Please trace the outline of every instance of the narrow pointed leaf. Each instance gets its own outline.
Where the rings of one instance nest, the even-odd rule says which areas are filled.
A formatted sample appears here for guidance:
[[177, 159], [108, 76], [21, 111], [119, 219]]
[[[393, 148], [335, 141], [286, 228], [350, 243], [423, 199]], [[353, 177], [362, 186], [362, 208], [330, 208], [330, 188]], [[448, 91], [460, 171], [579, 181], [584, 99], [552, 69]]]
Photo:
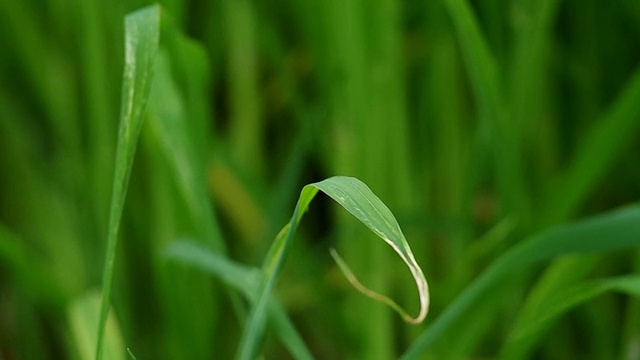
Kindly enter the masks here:
[[[86, 293], [74, 299], [70, 303], [68, 310], [68, 319], [71, 331], [70, 335], [80, 360], [89, 360], [93, 358], [96, 345], [96, 334], [95, 329], [98, 324], [101, 298], [99, 291], [95, 290], [91, 290]], [[104, 335], [104, 343], [103, 350], [105, 359], [114, 360], [124, 360], [125, 358], [123, 341], [120, 327], [114, 313], [110, 313], [106, 322]]]
[[640, 206], [636, 205], [624, 208], [575, 223], [556, 227], [536, 235], [512, 248], [490, 265], [477, 279], [473, 281], [453, 303], [422, 333], [401, 359], [418, 359], [438, 339], [469, 311], [483, 295], [489, 293], [498, 282], [513, 273], [521, 270], [534, 263], [555, 258], [564, 255], [584, 253], [594, 253], [640, 246]]
[[120, 222], [137, 143], [143, 120], [144, 113], [149, 93], [152, 76], [153, 62], [158, 48], [159, 38], [160, 7], [156, 5], [133, 12], [125, 18], [125, 60], [123, 80], [121, 117], [115, 165], [110, 215], [107, 242], [107, 249], [104, 267], [102, 295], [96, 350], [96, 360], [102, 359], [103, 355], [102, 350], [103, 336], [110, 303], [110, 297], [113, 279], [113, 270]]
[[[260, 271], [256, 268], [252, 268], [238, 264], [221, 255], [194, 242], [178, 241], [167, 248], [165, 255], [168, 259], [188, 265], [215, 276], [241, 293], [252, 302], [257, 301], [260, 281]], [[276, 333], [293, 357], [297, 359], [312, 359], [313, 357], [287, 315], [277, 298], [272, 298], [268, 307], [269, 315]]]
[[130, 349], [128, 348], [127, 347], [127, 352], [129, 356], [132, 360], [137, 360], [137, 359]]
[[636, 275], [624, 276], [579, 284], [562, 291], [546, 301], [535, 316], [512, 330], [510, 337], [501, 354], [500, 359], [520, 359], [525, 357], [535, 342], [552, 323], [556, 319], [578, 306], [587, 302], [599, 296], [612, 292], [616, 292], [635, 297], [640, 297], [640, 276]]

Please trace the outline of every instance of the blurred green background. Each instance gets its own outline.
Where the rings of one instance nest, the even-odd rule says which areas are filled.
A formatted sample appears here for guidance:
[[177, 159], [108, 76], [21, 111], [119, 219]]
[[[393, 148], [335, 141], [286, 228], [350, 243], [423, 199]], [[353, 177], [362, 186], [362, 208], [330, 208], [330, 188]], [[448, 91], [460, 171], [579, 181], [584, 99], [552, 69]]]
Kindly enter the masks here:
[[[149, 120], [143, 127], [126, 202], [115, 268], [113, 327], [110, 339], [131, 348], [139, 359], [224, 359], [233, 357], [243, 327], [223, 284], [214, 277], [166, 259], [164, 249], [176, 239], [193, 239], [241, 263], [258, 267], [271, 241], [290, 216], [302, 185], [337, 174], [355, 176], [367, 183], [395, 214], [430, 283], [432, 307], [425, 325], [407, 325], [389, 309], [358, 294], [346, 283], [327, 253], [335, 245], [364, 283], [417, 312], [418, 300], [411, 278], [398, 258], [326, 198], [318, 198], [304, 219], [278, 285], [278, 296], [315, 358], [389, 359], [398, 357], [480, 271], [518, 241], [549, 227], [633, 203], [640, 199], [640, 4], [635, 0], [608, 2], [593, 0], [404, 0], [225, 0], [195, 1], [164, 0], [160, 54], [171, 75], [155, 81], [148, 119], [170, 112], [186, 124], [176, 136], [190, 144], [188, 153], [166, 151], [169, 139]], [[149, 3], [140, 1], [66, 0], [0, 0], [0, 359], [86, 359], [95, 327], [91, 321], [101, 285], [119, 115], [124, 49], [123, 15]], [[535, 308], [537, 300], [585, 280], [639, 272], [640, 256], [637, 250], [572, 257], [546, 263], [509, 278], [424, 354], [425, 358], [495, 358], [501, 351], [523, 309]], [[605, 295], [573, 309], [516, 352], [518, 358], [640, 359], [640, 302], [624, 295]], [[270, 332], [264, 347], [265, 358], [282, 359], [290, 356]], [[183, 182], [196, 185], [185, 194]]]

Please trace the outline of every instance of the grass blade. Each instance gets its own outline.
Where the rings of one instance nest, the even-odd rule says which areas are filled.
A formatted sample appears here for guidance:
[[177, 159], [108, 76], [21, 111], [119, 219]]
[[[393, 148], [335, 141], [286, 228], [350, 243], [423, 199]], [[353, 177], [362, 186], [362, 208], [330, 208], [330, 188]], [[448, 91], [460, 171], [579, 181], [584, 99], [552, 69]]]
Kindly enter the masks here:
[[630, 275], [614, 278], [580, 284], [569, 288], [555, 295], [546, 301], [544, 305], [539, 308], [544, 310], [534, 316], [534, 317], [522, 322], [520, 327], [516, 327], [511, 333], [511, 336], [501, 354], [499, 358], [512, 359], [518, 359], [525, 358], [527, 352], [534, 344], [537, 339], [543, 332], [553, 321], [574, 308], [597, 297], [610, 292], [618, 292], [636, 297], [640, 297], [640, 276], [636, 275]]
[[155, 5], [137, 11], [128, 15], [125, 21], [125, 65], [123, 79], [121, 116], [115, 167], [107, 243], [107, 248], [103, 279], [102, 296], [96, 351], [96, 360], [102, 359], [103, 355], [102, 350], [103, 337], [109, 308], [111, 291], [113, 279], [113, 272], [119, 227], [136, 147], [143, 120], [143, 116], [149, 93], [152, 76], [153, 61], [158, 48], [159, 38], [160, 8]]
[[394, 250], [408, 266], [416, 282], [420, 298], [420, 313], [414, 319], [410, 316], [398, 305], [394, 301], [361, 286], [341, 259], [334, 254], [334, 257], [347, 277], [357, 289], [361, 291], [366, 295], [383, 302], [399, 312], [407, 322], [418, 323], [424, 320], [428, 311], [429, 297], [427, 282], [394, 216], [386, 206], [366, 185], [356, 178], [338, 176], [305, 186], [302, 191], [290, 222], [279, 233], [267, 255], [263, 267], [263, 275], [260, 286], [258, 298], [252, 308], [249, 319], [244, 331], [237, 357], [239, 359], [252, 359], [256, 357], [264, 330], [266, 307], [288, 249], [291, 244], [296, 230], [303, 215], [316, 194], [321, 191], [336, 201], [394, 249]]
[[565, 219], [575, 212], [585, 201], [624, 149], [631, 144], [640, 126], [638, 119], [640, 112], [640, 68], [638, 68], [621, 93], [607, 111], [591, 128], [583, 138], [570, 167], [562, 178], [561, 183], [554, 187], [549, 197], [551, 201], [544, 202], [551, 205], [546, 217], [547, 223]]
[[[409, 268], [414, 278], [420, 297], [420, 313], [414, 318], [407, 314], [403, 309], [390, 299], [375, 294], [375, 292], [363, 291], [364, 294], [381, 301], [395, 309], [407, 322], [416, 324], [421, 322], [426, 318], [429, 304], [429, 295], [427, 282], [421, 269], [417, 263], [395, 217], [382, 201], [363, 183], [355, 178], [343, 177], [334, 177], [312, 185], [333, 199], [364, 224], [373, 232], [387, 243], [401, 258]], [[341, 261], [336, 252], [331, 252], [343, 272], [356, 288], [359, 288], [353, 280], [357, 280], [352, 275], [345, 263]]]
[[234, 153], [242, 166], [261, 174], [263, 170], [263, 154], [261, 150], [263, 148], [262, 133], [263, 129], [259, 93], [259, 68], [258, 63], [255, 21], [254, 3], [247, 0], [223, 1], [224, 23], [227, 27], [229, 60], [228, 65], [230, 96], [230, 108], [232, 112], [233, 120], [230, 130], [230, 136]]
[[446, 0], [445, 4], [452, 18], [458, 37], [464, 57], [466, 66], [469, 74], [482, 116], [491, 119], [490, 121], [494, 121], [502, 116], [500, 114], [502, 103], [501, 84], [497, 65], [485, 38], [481, 32], [479, 24], [468, 3], [464, 0]]
[[526, 241], [515, 246], [499, 258], [482, 273], [434, 322], [413, 344], [402, 358], [406, 360], [419, 358], [424, 351], [431, 345], [449, 328], [458, 320], [462, 318], [469, 309], [501, 279], [516, 271], [520, 270], [533, 263], [569, 254], [584, 253], [593, 253], [640, 246], [640, 206], [635, 205], [601, 215], [573, 224], [557, 227], [533, 237]]
[[475, 97], [477, 100], [480, 120], [478, 131], [480, 137], [481, 149], [490, 149], [496, 160], [495, 169], [498, 184], [505, 201], [506, 212], [516, 212], [522, 217], [527, 217], [529, 205], [525, 188], [520, 156], [519, 145], [520, 132], [514, 122], [507, 123], [507, 109], [503, 94], [502, 83], [497, 62], [493, 56], [476, 18], [468, 2], [464, 0], [446, 0], [445, 4], [450, 15], [459, 40], [463, 56]]
[[[582, 139], [569, 168], [548, 193], [548, 200], [543, 202], [549, 206], [543, 213], [542, 224], [550, 224], [567, 219], [575, 214], [590, 196], [625, 149], [629, 147], [640, 124], [637, 120], [640, 108], [640, 70], [636, 69], [635, 73], [617, 98], [599, 120], [595, 122]], [[584, 259], [562, 259], [551, 265], [530, 292], [526, 302], [522, 307], [519, 317], [528, 318], [539, 302], [584, 277], [596, 264], [595, 259]], [[520, 319], [515, 323], [521, 323]]]
[[199, 269], [202, 271], [215, 275], [228, 285], [243, 293], [247, 297], [251, 298], [259, 283], [260, 279], [259, 269], [251, 268], [237, 263], [193, 241], [178, 240], [170, 245], [163, 254], [169, 260], [180, 262]]
[[[199, 269], [215, 276], [245, 295], [250, 301], [255, 302], [258, 296], [258, 289], [260, 282], [260, 269], [251, 268], [238, 264], [217, 253], [191, 242], [180, 241], [171, 245], [165, 253], [169, 260], [177, 261]], [[312, 359], [313, 357], [300, 336], [295, 329], [283, 308], [275, 297], [270, 300], [268, 311], [275, 330], [283, 343], [296, 359]]]
[[[68, 317], [75, 346], [81, 360], [88, 360], [92, 359], [94, 348], [96, 342], [94, 329], [97, 327], [100, 308], [100, 293], [96, 290], [92, 290], [75, 299], [68, 308]], [[114, 313], [110, 313], [105, 324], [104, 343], [103, 355], [106, 359], [113, 360], [125, 360], [124, 344], [118, 322]]]
[[165, 153], [175, 175], [180, 193], [184, 198], [192, 215], [200, 228], [201, 236], [218, 251], [225, 251], [214, 213], [209, 201], [205, 179], [204, 170], [199, 162], [193, 139], [190, 135], [188, 128], [190, 124], [185, 113], [185, 105], [172, 78], [170, 66], [171, 60], [168, 53], [161, 48], [155, 66], [155, 85], [150, 95], [149, 108], [151, 127], [157, 136], [161, 145], [161, 150]]
[[132, 360], [137, 360], [137, 359], [133, 353], [129, 348], [127, 348], [127, 352], [129, 356]]

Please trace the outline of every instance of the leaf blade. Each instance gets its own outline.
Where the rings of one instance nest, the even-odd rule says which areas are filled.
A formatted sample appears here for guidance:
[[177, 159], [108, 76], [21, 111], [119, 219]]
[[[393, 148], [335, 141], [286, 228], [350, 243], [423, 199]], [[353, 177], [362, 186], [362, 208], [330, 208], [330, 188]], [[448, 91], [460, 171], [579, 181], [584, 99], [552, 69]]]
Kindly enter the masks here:
[[[423, 332], [402, 357], [403, 360], [420, 358], [424, 351], [449, 329], [468, 311], [481, 296], [485, 294], [500, 280], [509, 274], [522, 269], [533, 263], [565, 255], [601, 252], [640, 246], [640, 206], [634, 205], [594, 217], [572, 224], [556, 227], [533, 236], [527, 240], [513, 247], [494, 262], [472, 282], [452, 304]], [[610, 231], [613, 229], [625, 229], [622, 231]]]
[[332, 254], [346, 278], [355, 280], [350, 282], [364, 294], [388, 305], [398, 312], [407, 322], [416, 324], [422, 322], [428, 313], [429, 299], [428, 285], [425, 277], [415, 258], [397, 221], [389, 209], [370, 189], [367, 185], [355, 178], [342, 176], [330, 178], [312, 185], [320, 190], [337, 202], [369, 228], [373, 232], [394, 249], [409, 268], [416, 283], [420, 299], [420, 311], [417, 317], [413, 318], [406, 313], [402, 308], [389, 298], [365, 288], [360, 290], [359, 282], [344, 263], [340, 259], [335, 252]]
[[152, 77], [153, 62], [159, 43], [160, 6], [153, 5], [129, 14], [125, 19], [125, 63], [123, 79], [121, 116], [115, 165], [114, 179], [107, 239], [107, 248], [104, 268], [102, 294], [95, 359], [100, 360], [103, 356], [102, 350], [104, 333], [108, 314], [113, 277], [113, 272], [119, 228], [138, 138], [142, 125]]
[[608, 293], [615, 292], [638, 298], [640, 294], [640, 275], [628, 275], [581, 283], [562, 290], [547, 299], [536, 314], [525, 322], [521, 322], [513, 328], [507, 341], [499, 356], [500, 359], [516, 359], [525, 358], [538, 339], [549, 326], [562, 315], [583, 304]]
[[336, 176], [308, 185], [303, 188], [290, 222], [281, 231], [276, 238], [264, 261], [263, 270], [263, 275], [258, 292], [258, 299], [253, 305], [241, 339], [236, 359], [244, 360], [255, 359], [259, 350], [259, 344], [264, 333], [266, 306], [282, 266], [286, 254], [301, 219], [316, 194], [321, 191], [336, 201], [394, 249], [411, 270], [417, 285], [420, 296], [421, 309], [419, 314], [416, 318], [412, 318], [399, 306], [390, 299], [381, 295], [372, 297], [387, 304], [397, 311], [408, 321], [414, 323], [421, 322], [426, 317], [429, 300], [427, 283], [396, 220], [392, 213], [384, 204], [366, 185], [356, 178], [340, 176]]
[[[219, 278], [227, 284], [240, 292], [251, 301], [255, 302], [257, 298], [260, 275], [259, 269], [247, 267], [236, 263], [217, 253], [193, 242], [178, 241], [169, 246], [164, 253], [167, 259], [183, 263]], [[301, 337], [296, 331], [294, 327], [279, 301], [273, 297], [268, 305], [269, 316], [282, 342], [296, 359], [309, 359], [313, 358]]]

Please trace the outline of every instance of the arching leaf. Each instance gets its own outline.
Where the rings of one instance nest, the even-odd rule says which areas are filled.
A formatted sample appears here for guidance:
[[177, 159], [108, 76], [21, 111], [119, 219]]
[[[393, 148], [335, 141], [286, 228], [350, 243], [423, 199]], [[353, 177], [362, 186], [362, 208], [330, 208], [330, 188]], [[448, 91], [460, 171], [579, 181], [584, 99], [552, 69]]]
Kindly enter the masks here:
[[336, 201], [359, 220], [384, 241], [397, 253], [409, 268], [416, 282], [420, 300], [420, 312], [415, 318], [410, 316], [399, 305], [389, 298], [367, 288], [359, 282], [341, 258], [332, 249], [332, 254], [343, 272], [354, 286], [364, 294], [388, 305], [400, 313], [405, 320], [412, 323], [418, 323], [424, 320], [428, 311], [429, 295], [427, 282], [394, 216], [384, 203], [360, 180], [350, 177], [338, 176], [305, 186], [302, 191], [290, 222], [283, 228], [276, 238], [263, 264], [263, 275], [259, 290], [258, 301], [254, 303], [242, 338], [237, 356], [238, 359], [252, 359], [256, 357], [261, 339], [264, 331], [268, 300], [273, 289], [286, 254], [302, 216], [317, 193], [321, 191]]

